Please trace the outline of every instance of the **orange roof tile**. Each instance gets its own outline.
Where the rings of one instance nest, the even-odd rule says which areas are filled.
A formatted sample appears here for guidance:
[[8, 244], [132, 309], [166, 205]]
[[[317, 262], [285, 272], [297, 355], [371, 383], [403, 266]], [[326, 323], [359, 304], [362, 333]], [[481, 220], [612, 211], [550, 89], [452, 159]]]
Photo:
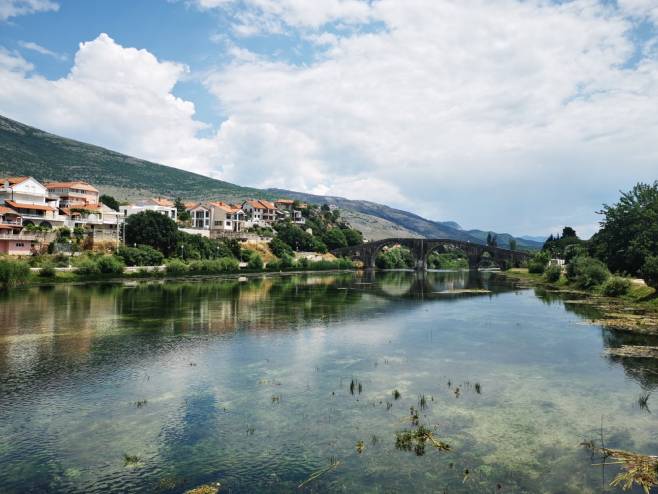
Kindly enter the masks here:
[[235, 213], [241, 210], [241, 208], [234, 205], [230, 205], [221, 201], [217, 201], [219, 202], [214, 202], [208, 203], [211, 205], [218, 208], [222, 209], [227, 212], [231, 213]]
[[17, 203], [13, 201], [4, 201], [11, 207], [17, 209], [29, 209], [36, 210], [51, 211], [55, 211], [55, 209], [51, 207], [43, 205], [33, 204]]
[[46, 184], [47, 189], [64, 188], [74, 188], [94, 192], [100, 192], [96, 188], [86, 182], [82, 181], [73, 181], [69, 182], [53, 182]]
[[0, 206], [0, 214], [7, 214], [20, 215], [17, 212], [9, 208], [2, 206]]
[[9, 177], [1, 178], [0, 181], [0, 185], [4, 185], [5, 182], [9, 182], [10, 187], [11, 186], [19, 184], [30, 178], [29, 176], [23, 176], [21, 177]]
[[171, 200], [166, 198], [158, 197], [156, 198], [152, 198], [151, 200], [158, 205], [165, 207], [173, 207], [175, 202]]

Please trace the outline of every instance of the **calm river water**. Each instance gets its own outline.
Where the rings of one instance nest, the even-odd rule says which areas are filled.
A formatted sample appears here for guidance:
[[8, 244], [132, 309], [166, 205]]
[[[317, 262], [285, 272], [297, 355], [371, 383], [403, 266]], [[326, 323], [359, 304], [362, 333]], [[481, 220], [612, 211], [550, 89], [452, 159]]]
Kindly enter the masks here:
[[[568, 304], [554, 294], [516, 287], [497, 274], [468, 272], [428, 273], [391, 272], [276, 276], [245, 280], [213, 279], [123, 284], [38, 287], [0, 294], [0, 491], [4, 493], [46, 492], [69, 493], [181, 492], [205, 483], [221, 482], [223, 492], [375, 492], [572, 493], [617, 492], [606, 486], [616, 473], [614, 467], [601, 468], [580, 442], [604, 438], [606, 446], [658, 454], [658, 399], [649, 398], [649, 409], [638, 407], [638, 395], [657, 386], [658, 367], [640, 359], [612, 359], [604, 354], [606, 347], [629, 343], [658, 345], [656, 341], [615, 333], [588, 323], [587, 306]], [[434, 436], [450, 444], [448, 453], [427, 446], [424, 456], [396, 448], [396, 432], [409, 428], [410, 406], [419, 410], [419, 422], [433, 428]], [[334, 467], [299, 489], [297, 485], [333, 463]], [[487, 289], [490, 293], [444, 293], [461, 288]]]

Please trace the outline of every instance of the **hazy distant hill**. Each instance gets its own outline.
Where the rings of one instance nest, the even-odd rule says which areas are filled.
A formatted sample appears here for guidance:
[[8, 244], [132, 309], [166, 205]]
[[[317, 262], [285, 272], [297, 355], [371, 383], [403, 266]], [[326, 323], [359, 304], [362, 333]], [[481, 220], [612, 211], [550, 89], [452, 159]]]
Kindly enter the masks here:
[[[121, 200], [158, 195], [188, 199], [219, 199], [235, 201], [252, 197], [270, 198], [287, 197], [318, 204], [331, 203], [339, 206], [353, 226], [362, 230], [367, 238], [374, 239], [393, 237], [437, 237], [483, 242], [487, 233], [478, 230], [463, 231], [457, 223], [450, 221], [442, 222], [427, 220], [415, 214], [368, 201], [352, 200], [338, 197], [320, 196], [275, 189], [262, 190], [240, 186], [186, 171], [128, 156], [96, 146], [57, 136], [0, 116], [0, 176], [30, 175], [40, 180], [85, 180]], [[528, 240], [518, 239], [518, 248], [538, 248], [541, 244]], [[505, 234], [499, 236], [500, 246], [508, 245], [509, 236]]]

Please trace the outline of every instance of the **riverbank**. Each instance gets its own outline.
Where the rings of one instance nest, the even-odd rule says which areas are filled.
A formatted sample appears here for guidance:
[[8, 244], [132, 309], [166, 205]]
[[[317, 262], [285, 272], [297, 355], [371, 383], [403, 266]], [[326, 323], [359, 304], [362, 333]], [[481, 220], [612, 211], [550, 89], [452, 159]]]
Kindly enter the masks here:
[[643, 334], [658, 335], [658, 297], [654, 289], [638, 282], [632, 282], [627, 294], [616, 297], [603, 296], [599, 289], [586, 290], [572, 284], [563, 276], [556, 282], [549, 282], [543, 275], [530, 273], [524, 268], [514, 268], [500, 273], [505, 277], [516, 280], [520, 287], [536, 287], [557, 295], [562, 295], [566, 304], [575, 305], [585, 305], [597, 311], [598, 317], [590, 319], [590, 323], [599, 325], [615, 330]]

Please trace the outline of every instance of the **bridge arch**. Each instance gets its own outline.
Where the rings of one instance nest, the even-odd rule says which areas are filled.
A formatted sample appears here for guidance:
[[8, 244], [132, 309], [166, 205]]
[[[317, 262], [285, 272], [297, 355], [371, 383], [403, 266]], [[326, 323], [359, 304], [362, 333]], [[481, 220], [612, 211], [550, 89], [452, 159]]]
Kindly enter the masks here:
[[509, 250], [465, 241], [449, 239], [389, 238], [381, 240], [365, 243], [361, 245], [337, 249], [331, 252], [336, 256], [349, 258], [361, 261], [366, 269], [375, 269], [375, 262], [378, 255], [386, 246], [399, 245], [406, 247], [410, 250], [415, 264], [415, 268], [419, 270], [427, 270], [427, 258], [433, 252], [439, 249], [453, 248], [457, 248], [465, 254], [469, 261], [469, 268], [476, 269], [479, 265], [486, 251], [493, 261], [502, 269], [517, 266], [522, 262], [529, 259], [530, 254], [523, 252]]

